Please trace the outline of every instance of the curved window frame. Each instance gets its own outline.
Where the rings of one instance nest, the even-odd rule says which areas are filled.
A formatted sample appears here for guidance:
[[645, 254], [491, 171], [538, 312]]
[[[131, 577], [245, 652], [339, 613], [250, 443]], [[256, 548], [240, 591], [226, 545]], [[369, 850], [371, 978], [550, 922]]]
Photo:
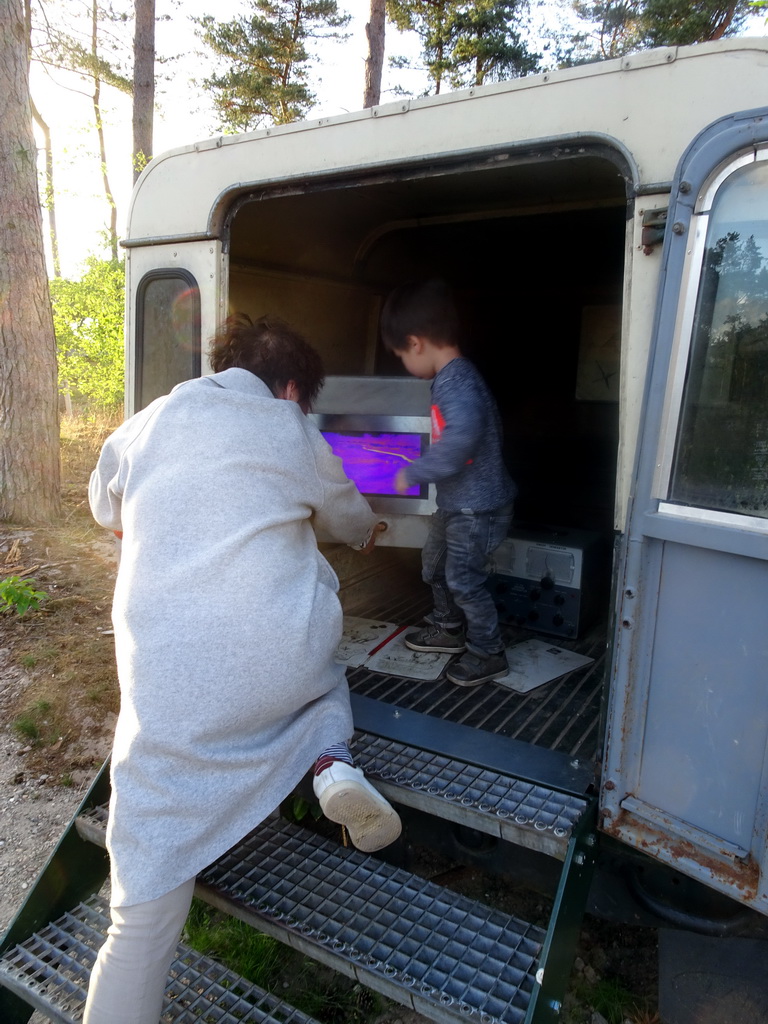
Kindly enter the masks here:
[[137, 287], [135, 312], [136, 317], [134, 377], [133, 397], [134, 403], [134, 411], [139, 411], [150, 402], [142, 402], [142, 393], [144, 373], [144, 358], [146, 295], [149, 285], [161, 280], [180, 280], [192, 292], [194, 304], [193, 315], [197, 330], [193, 352], [193, 370], [192, 377], [199, 377], [201, 373], [201, 311], [200, 290], [196, 279], [192, 273], [182, 268], [158, 268], [147, 272], [141, 279]]
[[694, 328], [704, 270], [704, 264], [712, 210], [718, 192], [733, 174], [747, 166], [768, 161], [768, 145], [757, 148], [753, 147], [732, 156], [712, 173], [697, 197], [691, 221], [692, 238], [685, 260], [661, 425], [661, 437], [651, 495], [658, 500], [658, 512], [675, 518], [716, 525], [732, 526], [762, 534], [768, 533], [768, 518], [736, 511], [722, 511], [699, 505], [690, 505], [674, 501], [670, 494], [692, 349], [694, 344]]

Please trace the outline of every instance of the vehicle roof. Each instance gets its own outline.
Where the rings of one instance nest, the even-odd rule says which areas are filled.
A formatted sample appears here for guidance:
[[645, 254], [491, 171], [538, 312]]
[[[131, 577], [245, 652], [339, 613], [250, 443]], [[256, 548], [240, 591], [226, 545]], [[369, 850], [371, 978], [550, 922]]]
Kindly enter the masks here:
[[670, 47], [640, 52], [623, 58], [420, 99], [405, 99], [359, 112], [289, 124], [240, 135], [219, 136], [166, 152], [149, 162], [136, 184], [129, 209], [127, 244], [198, 237], [217, 238], [227, 209], [237, 195], [276, 184], [381, 171], [405, 164], [420, 165], [472, 153], [498, 154], [498, 160], [538, 147], [551, 153], [558, 144], [574, 150], [605, 144], [623, 156], [635, 191], [662, 191], [668, 187], [683, 151], [702, 129], [722, 116], [753, 108], [768, 67], [768, 38], [738, 38], [687, 47]]

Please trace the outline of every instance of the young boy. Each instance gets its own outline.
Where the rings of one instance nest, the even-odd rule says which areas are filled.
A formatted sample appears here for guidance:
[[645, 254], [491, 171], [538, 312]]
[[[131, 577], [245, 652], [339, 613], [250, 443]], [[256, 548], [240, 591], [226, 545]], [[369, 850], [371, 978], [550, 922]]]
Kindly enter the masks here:
[[432, 588], [434, 606], [426, 627], [407, 634], [404, 641], [411, 650], [465, 653], [446, 673], [449, 681], [469, 688], [505, 674], [508, 670], [494, 603], [486, 587], [488, 558], [508, 534], [516, 488], [502, 460], [502, 431], [497, 406], [478, 370], [460, 352], [458, 318], [450, 292], [441, 280], [401, 286], [389, 296], [382, 311], [381, 330], [385, 346], [399, 357], [410, 374], [432, 381], [432, 444], [426, 455], [398, 471], [394, 486], [401, 493], [416, 483], [436, 483], [437, 507], [422, 554], [423, 578]]

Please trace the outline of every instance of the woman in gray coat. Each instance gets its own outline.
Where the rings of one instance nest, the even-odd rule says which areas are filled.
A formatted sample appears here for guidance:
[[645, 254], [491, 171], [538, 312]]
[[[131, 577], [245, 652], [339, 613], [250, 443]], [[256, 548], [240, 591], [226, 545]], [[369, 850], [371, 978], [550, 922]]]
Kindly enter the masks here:
[[105, 444], [90, 484], [91, 509], [99, 524], [124, 535], [112, 615], [122, 700], [112, 756], [112, 797], [107, 837], [112, 869], [112, 926], [93, 973], [83, 1024], [157, 1024], [167, 970], [189, 907], [195, 875], [264, 819], [316, 762], [315, 790], [327, 816], [348, 826], [353, 843], [368, 852], [389, 844], [401, 831], [397, 814], [353, 765], [344, 745], [353, 729], [344, 670], [333, 659], [343, 623], [335, 573], [317, 549], [312, 522], [338, 541], [369, 551], [380, 525], [314, 425], [304, 415], [324, 380], [320, 356], [282, 321], [236, 317], [227, 322], [211, 342], [213, 375], [185, 382], [124, 423]]

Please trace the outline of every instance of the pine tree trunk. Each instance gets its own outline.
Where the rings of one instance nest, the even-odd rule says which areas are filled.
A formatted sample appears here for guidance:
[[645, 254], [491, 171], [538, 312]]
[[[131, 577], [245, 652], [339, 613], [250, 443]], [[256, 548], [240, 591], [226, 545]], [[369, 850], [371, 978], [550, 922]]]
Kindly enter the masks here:
[[385, 46], [385, 14], [386, 0], [370, 0], [370, 16], [369, 21], [366, 25], [366, 34], [368, 41], [368, 55], [365, 61], [365, 81], [363, 105], [364, 110], [380, 104], [383, 65]]
[[133, 99], [133, 180], [136, 181], [139, 175], [152, 156], [153, 144], [153, 125], [155, 81], [154, 74], [155, 48], [155, 0], [135, 0], [134, 70], [133, 77], [134, 88]]
[[21, 0], [4, 0], [0, 5], [0, 520], [27, 522], [49, 519], [59, 512], [59, 457], [56, 352], [44, 255], [41, 217], [37, 185], [36, 148], [32, 133], [27, 66], [27, 40]]
[[[117, 208], [111, 190], [108, 173], [106, 147], [100, 101], [100, 89], [101, 81], [98, 72], [93, 70], [94, 87], [92, 98], [95, 124], [98, 138], [103, 184], [105, 196], [110, 213], [109, 239], [110, 243], [111, 259], [116, 262], [118, 258], [117, 215]], [[98, 54], [98, 7], [97, 0], [92, 0], [92, 48], [91, 52], [94, 59], [94, 69], [96, 69]]]
[[45, 188], [44, 205], [47, 213], [53, 270], [53, 276], [57, 278], [61, 277], [60, 255], [56, 222], [52, 143], [50, 128], [35, 105], [34, 100], [30, 97], [31, 110], [33, 117], [43, 134], [45, 155], [45, 169], [44, 174]]

